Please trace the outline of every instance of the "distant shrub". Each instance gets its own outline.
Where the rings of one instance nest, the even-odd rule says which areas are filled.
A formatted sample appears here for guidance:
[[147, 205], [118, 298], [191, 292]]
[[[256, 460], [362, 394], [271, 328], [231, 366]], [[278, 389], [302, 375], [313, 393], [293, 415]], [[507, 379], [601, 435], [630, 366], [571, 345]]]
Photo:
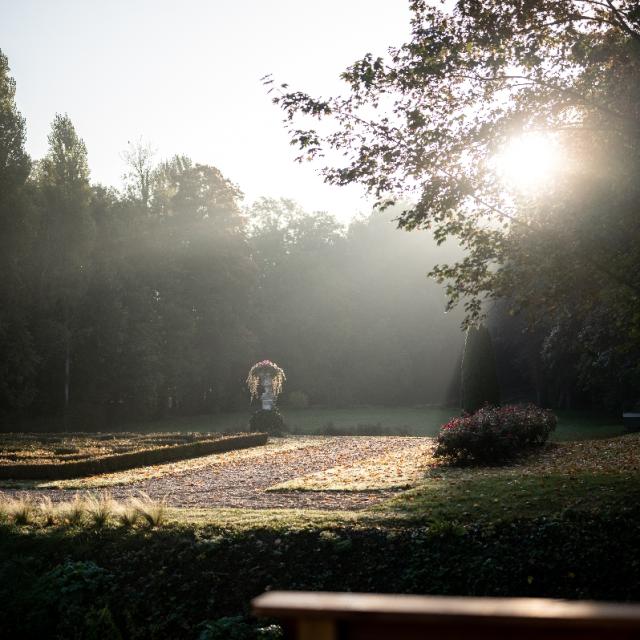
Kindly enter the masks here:
[[267, 410], [261, 409], [255, 412], [251, 417], [249, 421], [249, 428], [251, 432], [265, 433], [276, 436], [284, 433], [286, 429], [282, 415], [275, 407], [271, 410]]
[[309, 398], [307, 394], [302, 391], [294, 391], [288, 394], [288, 403], [290, 407], [297, 409], [304, 409], [308, 408], [309, 404]]
[[481, 463], [499, 463], [512, 458], [530, 448], [544, 444], [555, 427], [557, 421], [555, 416], [551, 411], [542, 409], [532, 405], [512, 405], [499, 408], [485, 407], [472, 414], [452, 419], [442, 426], [438, 435], [435, 455], [461, 461], [471, 460]]

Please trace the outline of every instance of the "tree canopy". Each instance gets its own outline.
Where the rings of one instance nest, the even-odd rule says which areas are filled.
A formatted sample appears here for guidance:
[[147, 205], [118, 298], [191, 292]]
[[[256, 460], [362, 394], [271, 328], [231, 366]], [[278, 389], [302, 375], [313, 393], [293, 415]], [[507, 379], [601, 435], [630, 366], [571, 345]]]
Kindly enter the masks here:
[[[403, 229], [429, 228], [439, 241], [455, 236], [465, 252], [456, 263], [437, 265], [430, 274], [445, 283], [450, 307], [462, 302], [467, 325], [477, 323], [487, 311], [486, 299], [506, 300], [508, 313], [523, 313], [528, 325], [544, 329], [547, 350], [557, 356], [552, 344], [569, 338], [576, 349], [572, 362], [588, 379], [625, 373], [629, 389], [638, 381], [637, 357], [640, 352], [640, 186], [637, 181], [640, 159], [640, 6], [631, 0], [573, 0], [528, 2], [520, 0], [459, 0], [449, 13], [421, 0], [412, 1], [412, 35], [410, 41], [380, 57], [368, 54], [344, 71], [345, 95], [321, 100], [266, 79], [275, 101], [284, 112], [292, 143], [300, 149], [299, 159], [321, 159], [326, 181], [335, 184], [363, 183], [382, 208], [401, 198], [410, 202], [397, 220]], [[553, 171], [534, 189], [508, 182], [498, 160], [514, 141], [533, 138], [560, 156]], [[536, 172], [536, 156], [526, 157], [526, 142], [520, 156], [509, 161], [522, 163], [521, 172]]]
[[[319, 100], [268, 81], [289, 125], [292, 143], [300, 147], [301, 157], [334, 159], [336, 150], [346, 158], [324, 168], [325, 179], [334, 184], [363, 183], [382, 206], [407, 196], [414, 200], [398, 219], [402, 228], [430, 227], [439, 240], [456, 235], [466, 250], [465, 259], [454, 265], [437, 267], [432, 274], [447, 282], [451, 305], [464, 298], [469, 321], [479, 319], [482, 298], [510, 296], [516, 309], [534, 304], [541, 315], [575, 299], [576, 289], [591, 302], [603, 286], [617, 287], [629, 296], [638, 296], [640, 281], [629, 270], [637, 258], [629, 232], [638, 230], [630, 220], [637, 202], [635, 183], [638, 155], [640, 68], [640, 9], [636, 2], [483, 0], [460, 0], [449, 14], [422, 0], [411, 2], [413, 16], [411, 41], [381, 57], [366, 55], [341, 74], [349, 89], [346, 96]], [[535, 193], [519, 193], [501, 181], [492, 159], [516, 135], [542, 131], [548, 134], [564, 155], [562, 167]], [[299, 128], [304, 115], [323, 119], [322, 127]]]

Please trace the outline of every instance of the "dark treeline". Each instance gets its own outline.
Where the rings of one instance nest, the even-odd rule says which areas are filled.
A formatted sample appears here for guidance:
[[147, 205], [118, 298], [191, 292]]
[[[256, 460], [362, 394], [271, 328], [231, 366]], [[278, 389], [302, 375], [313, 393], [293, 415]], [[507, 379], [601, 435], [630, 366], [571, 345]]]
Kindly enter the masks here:
[[0, 327], [0, 405], [7, 428], [43, 417], [49, 424], [94, 428], [130, 420], [246, 408], [249, 398], [243, 383], [250, 364], [265, 357], [278, 361], [288, 372], [287, 390], [298, 402], [338, 406], [361, 404], [443, 403], [458, 363], [462, 341], [458, 319], [444, 314], [445, 300], [439, 287], [425, 278], [435, 245], [427, 235], [398, 233], [388, 217], [373, 216], [344, 227], [327, 213], [305, 213], [291, 201], [263, 199], [246, 211], [240, 207], [242, 192], [216, 169], [180, 156], [156, 164], [148, 147], [134, 143], [124, 155], [128, 168], [122, 191], [91, 184], [85, 145], [67, 116], [57, 115], [51, 127], [48, 152], [42, 160], [32, 161], [24, 151], [25, 123], [17, 112], [6, 58], [1, 59], [0, 219], [2, 226], [2, 281]]
[[[245, 374], [254, 361], [270, 357], [285, 368], [288, 378], [283, 403], [333, 406], [458, 403], [460, 398], [460, 366], [464, 337], [460, 330], [462, 313], [446, 314], [443, 290], [424, 276], [436, 261], [446, 262], [455, 250], [437, 247], [427, 231], [397, 232], [391, 213], [375, 214], [345, 226], [325, 212], [306, 212], [289, 200], [262, 199], [246, 210], [241, 207], [242, 192], [215, 167], [199, 164], [182, 155], [156, 163], [148, 146], [133, 143], [123, 155], [127, 169], [121, 191], [91, 183], [85, 145], [67, 116], [57, 115], [52, 124], [47, 155], [36, 162], [25, 153], [25, 123], [15, 107], [15, 89], [6, 58], [0, 55], [0, 252], [2, 274], [0, 296], [0, 419], [6, 428], [17, 428], [41, 420], [47, 428], [99, 428], [129, 421], [248, 408]], [[508, 318], [499, 304], [489, 312], [489, 325], [494, 338], [503, 401], [534, 400], [546, 406], [613, 405], [624, 391], [615, 377], [584, 375], [578, 337], [572, 341], [553, 324], [528, 333], [522, 320]]]

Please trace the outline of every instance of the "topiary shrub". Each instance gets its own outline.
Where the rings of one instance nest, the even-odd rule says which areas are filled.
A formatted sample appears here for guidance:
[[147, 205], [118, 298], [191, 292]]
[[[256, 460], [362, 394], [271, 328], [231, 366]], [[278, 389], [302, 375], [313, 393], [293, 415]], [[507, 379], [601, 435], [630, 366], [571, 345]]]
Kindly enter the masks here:
[[255, 412], [251, 417], [249, 421], [249, 429], [253, 432], [267, 433], [275, 436], [283, 434], [286, 430], [283, 418], [279, 411], [275, 407], [271, 410], [267, 410], [261, 409]]
[[556, 426], [557, 420], [553, 412], [531, 405], [512, 405], [499, 408], [486, 406], [473, 414], [453, 419], [441, 427], [437, 440], [437, 445], [434, 456], [443, 457], [456, 461], [472, 461], [480, 463], [499, 463], [509, 460], [529, 449], [544, 444]]
[[462, 409], [468, 413], [473, 413], [485, 405], [499, 405], [500, 397], [495, 357], [492, 342], [488, 329], [482, 325], [477, 328], [473, 327], [469, 328], [466, 335], [462, 366], [461, 384], [462, 390]]

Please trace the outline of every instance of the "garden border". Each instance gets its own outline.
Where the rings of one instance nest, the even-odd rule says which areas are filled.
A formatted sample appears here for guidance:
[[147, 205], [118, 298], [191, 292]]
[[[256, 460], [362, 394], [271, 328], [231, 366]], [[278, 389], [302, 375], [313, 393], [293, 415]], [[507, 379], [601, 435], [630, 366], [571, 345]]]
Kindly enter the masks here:
[[223, 452], [265, 445], [268, 439], [268, 433], [255, 433], [224, 437], [215, 440], [203, 441], [111, 455], [75, 461], [53, 463], [0, 465], [0, 479], [23, 480], [57, 480], [77, 478], [106, 473], [123, 471], [138, 467], [166, 463]]

